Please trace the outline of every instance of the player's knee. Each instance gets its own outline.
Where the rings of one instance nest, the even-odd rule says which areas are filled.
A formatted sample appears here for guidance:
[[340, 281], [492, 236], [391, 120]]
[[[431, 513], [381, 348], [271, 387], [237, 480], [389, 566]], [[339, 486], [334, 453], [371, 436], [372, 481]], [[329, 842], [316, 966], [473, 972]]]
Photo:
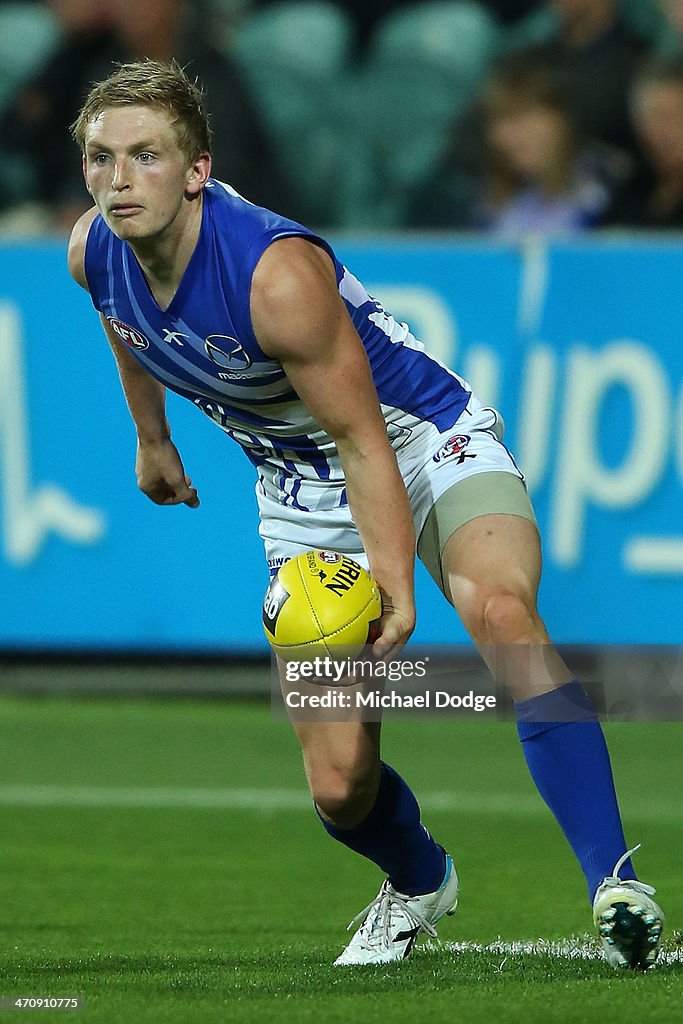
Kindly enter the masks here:
[[486, 640], [491, 643], [504, 643], [533, 642], [536, 637], [538, 621], [534, 603], [521, 594], [505, 590], [495, 590], [488, 594], [483, 601], [480, 616]]
[[505, 588], [473, 587], [467, 595], [467, 600], [458, 607], [464, 622], [475, 642], [482, 643], [504, 642], [511, 637], [513, 643], [528, 618], [528, 609], [524, 600], [515, 593]]
[[318, 808], [327, 818], [343, 827], [351, 827], [348, 823], [354, 824], [367, 814], [373, 803], [376, 789], [376, 782], [373, 772], [327, 768], [314, 774], [310, 779], [310, 784], [313, 798]]

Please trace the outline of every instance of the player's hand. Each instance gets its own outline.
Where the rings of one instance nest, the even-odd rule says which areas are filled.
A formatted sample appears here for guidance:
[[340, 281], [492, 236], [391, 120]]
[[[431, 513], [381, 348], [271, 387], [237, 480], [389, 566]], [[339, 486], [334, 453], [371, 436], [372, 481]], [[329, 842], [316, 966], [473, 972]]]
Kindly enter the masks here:
[[200, 502], [196, 488], [192, 487], [192, 481], [185, 473], [181, 459], [175, 445], [169, 440], [152, 443], [138, 443], [135, 471], [139, 489], [153, 502], [160, 505], [173, 505], [184, 504], [191, 508], [197, 508]]
[[409, 599], [395, 603], [384, 589], [380, 587], [383, 611], [378, 626], [378, 634], [373, 644], [373, 654], [379, 658], [385, 658], [391, 655], [396, 655], [407, 642], [415, 627], [415, 610], [413, 601]]

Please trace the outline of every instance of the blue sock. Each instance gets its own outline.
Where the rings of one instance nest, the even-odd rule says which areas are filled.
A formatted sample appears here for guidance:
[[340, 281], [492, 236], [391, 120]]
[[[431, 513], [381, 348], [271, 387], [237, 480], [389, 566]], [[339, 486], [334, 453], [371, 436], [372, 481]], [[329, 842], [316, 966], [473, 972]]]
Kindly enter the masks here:
[[[587, 881], [590, 901], [605, 876], [610, 875], [616, 862], [627, 851], [606, 743], [592, 702], [576, 679], [557, 689], [515, 704], [518, 731], [529, 770], [540, 794], [554, 815], [578, 859]], [[623, 864], [620, 874], [625, 879], [636, 878], [630, 859]]]
[[340, 829], [321, 818], [324, 828], [336, 840], [376, 863], [388, 876], [395, 889], [406, 895], [417, 895], [435, 891], [443, 882], [445, 870], [445, 853], [420, 822], [420, 808], [414, 795], [403, 779], [389, 766], [381, 762], [380, 784], [375, 804], [365, 819], [352, 829]]

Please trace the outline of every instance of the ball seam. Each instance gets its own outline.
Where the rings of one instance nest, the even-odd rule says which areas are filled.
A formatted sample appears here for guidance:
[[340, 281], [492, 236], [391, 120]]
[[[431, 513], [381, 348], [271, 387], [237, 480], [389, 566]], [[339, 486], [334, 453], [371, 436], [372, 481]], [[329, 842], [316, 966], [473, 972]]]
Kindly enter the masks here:
[[321, 636], [313, 640], [296, 643], [292, 643], [286, 644], [278, 641], [277, 646], [284, 649], [291, 648], [299, 648], [322, 642], [327, 648], [327, 640], [338, 634], [358, 620], [373, 602], [372, 596], [355, 616], [342, 626], [330, 633], [326, 636], [322, 635], [322, 626], [316, 614], [308, 594], [304, 589], [305, 593], [316, 621], [321, 632]]
[[[320, 634], [320, 636], [317, 641], [310, 641], [313, 642], [320, 642], [325, 640], [322, 624], [318, 616], [310, 596], [302, 568], [302, 562], [297, 559], [297, 568], [300, 578], [303, 592], [307, 601], [311, 612]], [[286, 645], [289, 646], [298, 646], [296, 645]]]

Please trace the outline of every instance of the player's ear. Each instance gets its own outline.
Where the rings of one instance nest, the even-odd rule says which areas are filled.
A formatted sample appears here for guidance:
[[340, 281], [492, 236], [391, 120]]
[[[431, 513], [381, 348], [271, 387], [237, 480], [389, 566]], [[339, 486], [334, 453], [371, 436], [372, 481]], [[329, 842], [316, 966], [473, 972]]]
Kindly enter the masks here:
[[188, 169], [186, 177], [186, 191], [192, 196], [196, 195], [201, 191], [209, 177], [211, 172], [211, 156], [207, 151], [197, 156]]

